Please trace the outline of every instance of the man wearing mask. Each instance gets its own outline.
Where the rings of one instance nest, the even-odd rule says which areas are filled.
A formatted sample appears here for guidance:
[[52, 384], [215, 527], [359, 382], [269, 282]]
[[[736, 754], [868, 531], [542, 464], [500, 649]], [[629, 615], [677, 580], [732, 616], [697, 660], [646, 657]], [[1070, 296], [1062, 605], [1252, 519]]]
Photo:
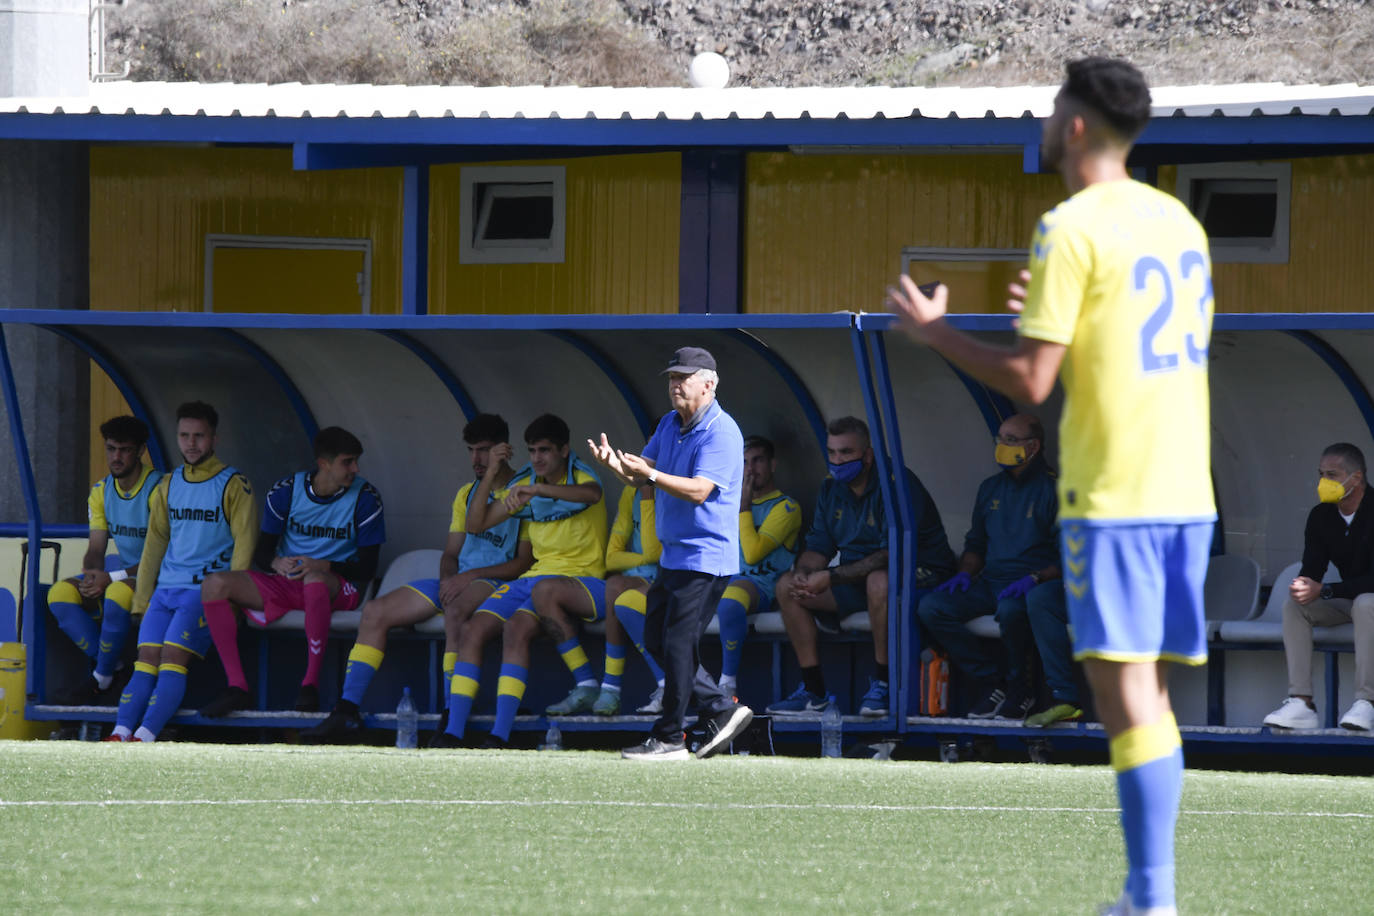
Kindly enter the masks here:
[[[1374, 728], [1374, 506], [1364, 503], [1367, 488], [1365, 460], [1361, 451], [1350, 443], [1328, 445], [1319, 461], [1317, 493], [1320, 502], [1308, 514], [1300, 574], [1288, 585], [1289, 595], [1283, 609], [1283, 636], [1289, 683], [1287, 700], [1263, 720], [1263, 725], [1287, 729], [1312, 729], [1320, 726], [1312, 698], [1313, 626], [1337, 626], [1353, 622], [1356, 665], [1355, 701], [1338, 723], [1345, 728], [1362, 732]], [[1334, 564], [1342, 580], [1323, 584], [1322, 580], [1329, 564]]]
[[[828, 424], [827, 452], [830, 476], [822, 483], [810, 532], [793, 567], [778, 579], [775, 596], [804, 680], [791, 696], [768, 707], [769, 715], [813, 716], [822, 713], [829, 704], [818, 653], [818, 621], [835, 633], [839, 620], [860, 610], [869, 612], [874, 646], [875, 673], [859, 708], [860, 715], [878, 717], [889, 713], [889, 657], [887, 639], [888, 552], [886, 512], [867, 425], [857, 417], [842, 417]], [[903, 469], [917, 516], [916, 589], [929, 588], [954, 574], [955, 561], [938, 512], [926, 489], [909, 469]], [[838, 552], [838, 566], [827, 565]]]
[[[1032, 640], [1031, 617], [1065, 620], [1066, 615], [1058, 549], [1056, 476], [1043, 458], [1044, 430], [1038, 418], [1019, 413], [1002, 422], [995, 440], [994, 460], [1001, 470], [980, 483], [957, 572], [920, 601], [917, 614], [926, 628], [947, 651], [953, 664], [971, 681], [976, 701], [967, 714], [973, 718], [1022, 718], [1030, 711], [1034, 696], [1027, 674]], [[1066, 627], [1061, 644], [1047, 646], [1046, 670], [1058, 705], [1068, 706], [1056, 720], [1077, 718], [1082, 715], [1074, 685]], [[1006, 657], [1005, 666], [966, 625], [972, 619], [992, 613], [998, 622]]]

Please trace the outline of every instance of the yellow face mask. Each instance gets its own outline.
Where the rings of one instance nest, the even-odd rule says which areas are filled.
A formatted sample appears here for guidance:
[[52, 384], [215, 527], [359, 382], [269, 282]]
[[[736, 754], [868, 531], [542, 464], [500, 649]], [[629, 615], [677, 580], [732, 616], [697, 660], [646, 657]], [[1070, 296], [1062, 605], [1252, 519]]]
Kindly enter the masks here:
[[995, 462], [1000, 466], [1006, 468], [1013, 468], [1024, 464], [1026, 460], [1026, 451], [1024, 446], [1008, 446], [998, 441], [995, 450]]
[[1321, 503], [1338, 503], [1347, 493], [1343, 482], [1327, 478], [1320, 478], [1317, 487], [1317, 495]]

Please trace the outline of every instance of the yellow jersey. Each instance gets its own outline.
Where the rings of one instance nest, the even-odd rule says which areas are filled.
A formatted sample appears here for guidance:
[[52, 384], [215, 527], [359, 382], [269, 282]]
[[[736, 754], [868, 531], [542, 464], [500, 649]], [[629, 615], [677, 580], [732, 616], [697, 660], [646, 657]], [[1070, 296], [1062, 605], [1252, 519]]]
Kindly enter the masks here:
[[1020, 335], [1067, 346], [1060, 376], [1066, 394], [1060, 428], [1062, 473], [1059, 480], [1060, 518], [1150, 523], [1182, 523], [1216, 518], [1210, 474], [1210, 420], [1208, 350], [1214, 306], [1207, 234], [1180, 200], [1132, 179], [1092, 184], [1041, 217], [1033, 238], [1030, 262], [1032, 278], [1020, 324]]

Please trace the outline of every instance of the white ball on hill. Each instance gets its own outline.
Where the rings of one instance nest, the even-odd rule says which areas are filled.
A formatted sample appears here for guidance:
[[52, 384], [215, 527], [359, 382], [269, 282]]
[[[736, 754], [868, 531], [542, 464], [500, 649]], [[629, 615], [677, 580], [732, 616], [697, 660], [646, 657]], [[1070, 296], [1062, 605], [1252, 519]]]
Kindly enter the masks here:
[[716, 89], [724, 88], [730, 79], [730, 66], [723, 56], [714, 52], [704, 52], [694, 56], [689, 68], [689, 81], [693, 87]]

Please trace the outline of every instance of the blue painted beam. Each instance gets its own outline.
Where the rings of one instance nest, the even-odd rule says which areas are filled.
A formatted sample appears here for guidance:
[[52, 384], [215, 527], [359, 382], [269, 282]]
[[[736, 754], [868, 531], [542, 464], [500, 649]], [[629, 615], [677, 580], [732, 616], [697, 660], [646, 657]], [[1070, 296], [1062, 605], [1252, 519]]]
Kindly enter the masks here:
[[404, 167], [402, 270], [402, 313], [408, 315], [425, 315], [428, 310], [428, 272], [430, 197], [430, 178], [428, 165]]
[[319, 430], [318, 424], [308, 404], [299, 389], [282, 368], [266, 351], [244, 336], [227, 329], [219, 329], [220, 334], [252, 357], [262, 369], [280, 388], [300, 422], [307, 441], [307, 448], [313, 447], [313, 441]]
[[4, 328], [0, 324], [0, 388], [5, 404], [21, 491], [28, 516], [26, 531], [29, 561], [26, 568], [25, 603], [19, 609], [16, 638], [25, 643], [29, 652], [26, 691], [42, 700], [46, 697], [44, 628], [37, 611], [40, 582], [39, 577], [43, 526], [35, 478], [23, 422]]

